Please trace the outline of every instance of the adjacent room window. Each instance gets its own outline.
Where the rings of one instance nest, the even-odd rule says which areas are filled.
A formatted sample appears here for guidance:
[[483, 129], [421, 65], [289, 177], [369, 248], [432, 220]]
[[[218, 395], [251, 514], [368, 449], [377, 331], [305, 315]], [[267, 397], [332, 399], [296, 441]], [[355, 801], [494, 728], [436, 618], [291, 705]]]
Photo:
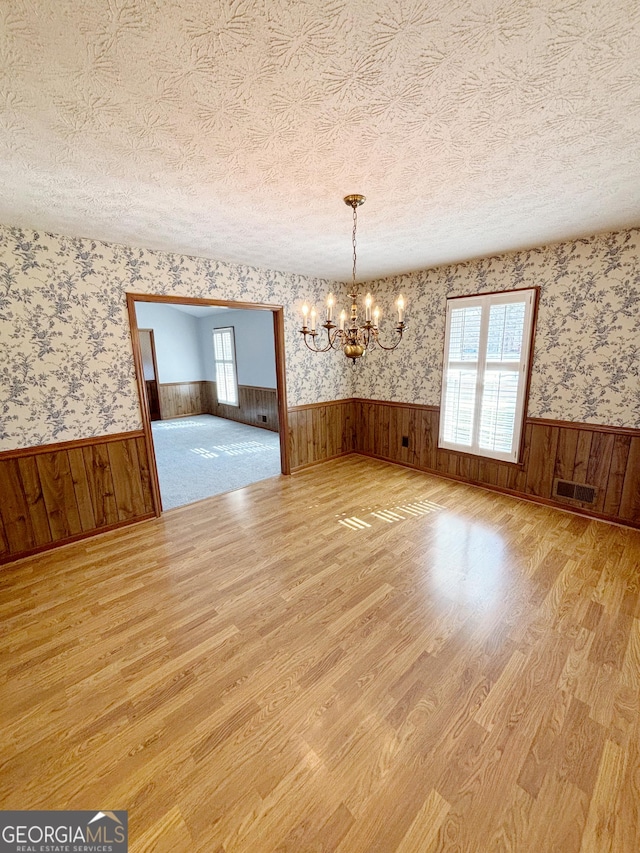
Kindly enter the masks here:
[[234, 330], [232, 326], [213, 330], [213, 342], [216, 371], [216, 385], [217, 399], [219, 403], [238, 406], [238, 393], [236, 369]]
[[511, 462], [518, 461], [532, 345], [532, 332], [537, 290], [533, 288], [492, 294], [447, 299], [445, 342], [439, 436], [439, 447]]

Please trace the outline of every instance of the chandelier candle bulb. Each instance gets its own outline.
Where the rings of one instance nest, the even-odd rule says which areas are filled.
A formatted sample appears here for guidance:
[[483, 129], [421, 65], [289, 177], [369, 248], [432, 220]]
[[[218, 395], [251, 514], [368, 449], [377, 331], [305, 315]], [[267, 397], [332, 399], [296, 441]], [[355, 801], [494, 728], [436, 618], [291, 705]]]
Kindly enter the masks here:
[[345, 328], [346, 318], [346, 311], [343, 309], [340, 314], [339, 323], [339, 327], [340, 331], [344, 332]]
[[397, 300], [398, 318], [398, 323], [402, 323], [404, 319], [404, 315], [405, 305], [404, 299], [402, 295], [400, 295]]
[[379, 325], [380, 311], [379, 307], [377, 306], [376, 306], [373, 311], [373, 325], [377, 327]]
[[309, 309], [307, 304], [303, 304], [302, 308], [303, 320], [303, 328], [307, 328], [307, 321], [308, 317]]
[[316, 318], [317, 314], [315, 308], [313, 308], [312, 307], [310, 316], [311, 318], [311, 331], [314, 332], [316, 331]]
[[327, 300], [327, 322], [331, 323], [333, 319], [333, 310], [335, 302], [334, 297], [332, 293], [330, 293]]
[[371, 321], [372, 297], [370, 293], [368, 293], [365, 298], [365, 321], [369, 322]]

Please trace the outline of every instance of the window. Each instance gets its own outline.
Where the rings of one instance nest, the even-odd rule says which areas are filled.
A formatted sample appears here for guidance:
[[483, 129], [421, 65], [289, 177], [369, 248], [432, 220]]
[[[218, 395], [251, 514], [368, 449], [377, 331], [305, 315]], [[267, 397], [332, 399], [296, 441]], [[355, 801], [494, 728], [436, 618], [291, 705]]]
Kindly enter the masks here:
[[537, 290], [533, 288], [485, 295], [448, 299], [447, 304], [444, 359], [439, 434], [439, 447], [511, 462], [518, 462], [531, 350], [533, 321]]
[[234, 331], [233, 327], [213, 329], [214, 358], [216, 369], [216, 385], [217, 399], [219, 403], [238, 406], [238, 395], [236, 371]]

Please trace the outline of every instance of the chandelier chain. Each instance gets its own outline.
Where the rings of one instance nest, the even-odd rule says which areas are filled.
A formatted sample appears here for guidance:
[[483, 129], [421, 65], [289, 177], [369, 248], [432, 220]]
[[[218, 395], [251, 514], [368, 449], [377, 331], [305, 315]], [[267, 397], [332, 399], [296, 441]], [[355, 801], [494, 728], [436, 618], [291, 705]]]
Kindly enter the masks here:
[[353, 257], [353, 261], [352, 280], [354, 292], [355, 292], [356, 272], [356, 242], [357, 220], [357, 207], [354, 203], [353, 208], [353, 226], [352, 235]]

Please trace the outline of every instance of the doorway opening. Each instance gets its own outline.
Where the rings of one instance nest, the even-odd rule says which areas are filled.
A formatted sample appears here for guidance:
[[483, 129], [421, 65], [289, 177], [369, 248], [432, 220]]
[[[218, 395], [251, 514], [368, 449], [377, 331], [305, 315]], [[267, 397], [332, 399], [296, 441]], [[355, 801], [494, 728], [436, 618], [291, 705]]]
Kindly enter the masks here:
[[234, 489], [268, 477], [290, 473], [284, 359], [284, 319], [282, 306], [128, 293], [127, 301], [143, 427], [151, 468], [152, 489], [156, 513]]
[[149, 409], [150, 420], [153, 422], [161, 419], [158, 386], [158, 375], [154, 333], [153, 329], [139, 328], [140, 343], [142, 358], [145, 393]]

